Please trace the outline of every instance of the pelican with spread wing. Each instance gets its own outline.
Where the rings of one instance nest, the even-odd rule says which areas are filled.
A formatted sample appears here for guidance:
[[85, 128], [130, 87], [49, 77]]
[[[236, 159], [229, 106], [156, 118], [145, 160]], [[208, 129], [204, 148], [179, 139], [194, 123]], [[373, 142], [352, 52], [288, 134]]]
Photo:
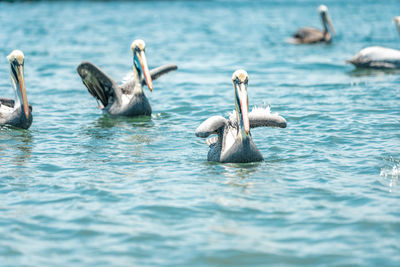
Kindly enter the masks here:
[[152, 110], [149, 102], [143, 91], [143, 86], [146, 85], [151, 92], [153, 89], [152, 81], [164, 74], [177, 69], [176, 65], [170, 64], [159, 67], [149, 71], [145, 54], [145, 42], [139, 39], [134, 41], [131, 45], [133, 56], [133, 78], [120, 86], [99, 68], [90, 62], [84, 61], [78, 66], [77, 71], [88, 90], [91, 95], [101, 102], [100, 108], [112, 115], [119, 115], [132, 117], [135, 116], [151, 116]]
[[262, 161], [263, 157], [253, 141], [250, 132], [250, 128], [261, 127], [265, 126], [270, 127], [276, 127], [285, 128], [287, 124], [285, 119], [277, 114], [271, 114], [269, 108], [255, 108], [249, 113], [247, 89], [248, 81], [248, 73], [244, 70], [238, 70], [233, 73], [232, 79], [234, 87], [235, 97], [235, 110], [227, 120], [221, 116], [214, 116], [207, 119], [197, 128], [195, 133], [197, 137], [206, 138], [215, 133], [218, 136], [207, 139], [206, 142], [210, 148], [207, 159], [211, 161], [227, 163], [241, 163]]
[[24, 55], [22, 51], [18, 50], [14, 50], [7, 58], [9, 60], [10, 68], [10, 74], [13, 85], [16, 95], [16, 100], [4, 98], [0, 98], [0, 125], [9, 125], [23, 129], [27, 129], [31, 126], [32, 122], [32, 108], [28, 102], [24, 78]]

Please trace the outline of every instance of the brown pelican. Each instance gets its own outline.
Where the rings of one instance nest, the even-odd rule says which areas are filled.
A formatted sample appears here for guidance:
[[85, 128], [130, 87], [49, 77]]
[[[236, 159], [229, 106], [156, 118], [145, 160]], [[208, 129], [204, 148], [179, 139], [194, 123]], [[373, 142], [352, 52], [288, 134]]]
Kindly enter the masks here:
[[177, 69], [177, 65], [165, 65], [149, 71], [145, 54], [145, 42], [142, 40], [134, 40], [131, 45], [131, 49], [133, 53], [133, 59], [134, 63], [133, 70], [133, 79], [125, 83], [120, 86], [99, 68], [90, 62], [84, 61], [78, 66], [77, 71], [88, 90], [91, 95], [101, 102], [100, 108], [112, 115], [134, 116], [147, 115], [151, 115], [152, 111], [151, 107], [143, 91], [143, 85], [147, 85], [151, 92], [153, 88], [152, 81], [164, 74]]
[[28, 103], [25, 85], [24, 76], [24, 55], [22, 51], [18, 50], [14, 50], [7, 58], [10, 64], [10, 74], [13, 85], [16, 95], [16, 100], [3, 98], [0, 98], [0, 125], [9, 125], [20, 128], [28, 129], [32, 123], [32, 107]]
[[195, 133], [197, 137], [207, 138], [210, 134], [217, 134], [217, 137], [207, 139], [206, 142], [210, 148], [208, 155], [208, 161], [239, 163], [262, 161], [263, 157], [253, 142], [250, 132], [250, 128], [260, 127], [265, 126], [286, 128], [286, 120], [277, 114], [271, 114], [269, 108], [254, 108], [249, 114], [247, 89], [248, 81], [248, 73], [244, 70], [238, 70], [233, 73], [232, 79], [234, 87], [235, 97], [235, 102], [236, 110], [230, 116], [228, 120], [221, 116], [213, 116], [204, 121], [197, 129]]
[[[345, 62], [350, 63], [357, 67], [364, 68], [392, 69], [400, 68], [400, 50], [393, 49], [379, 46], [375, 46], [369, 47], [363, 49], [354, 56], [349, 60]], [[393, 21], [395, 22], [397, 30], [398, 30], [400, 34], [400, 16], [394, 18]]]
[[322, 32], [321, 30], [309, 27], [299, 29], [293, 36], [292, 43], [297, 44], [309, 44], [323, 42], [330, 43], [332, 38], [330, 33], [328, 29], [328, 25], [334, 35], [336, 35], [335, 30], [332, 24], [330, 17], [328, 13], [328, 8], [324, 5], [320, 5], [318, 9], [321, 19], [324, 30]]

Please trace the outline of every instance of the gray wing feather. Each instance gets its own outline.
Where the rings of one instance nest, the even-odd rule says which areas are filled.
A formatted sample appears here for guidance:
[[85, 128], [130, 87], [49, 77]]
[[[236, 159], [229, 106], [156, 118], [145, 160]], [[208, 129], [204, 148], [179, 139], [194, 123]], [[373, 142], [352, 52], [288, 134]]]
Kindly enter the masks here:
[[120, 87], [122, 93], [125, 94], [131, 94], [133, 91], [135, 87], [135, 81], [132, 75], [131, 79], [123, 83]]
[[112, 79], [99, 68], [95, 65], [89, 62], [85, 61], [79, 65], [77, 69], [78, 73], [81, 77], [83, 82], [92, 96], [101, 101], [104, 107], [114, 100], [119, 101], [121, 100], [121, 92], [116, 82]]
[[4, 98], [0, 98], [0, 105], [4, 105], [9, 107], [12, 108], [14, 107], [15, 103], [16, 102], [12, 99]]
[[219, 139], [218, 136], [216, 136], [206, 139], [206, 143], [209, 147], [210, 146], [217, 143]]
[[324, 39], [324, 34], [321, 30], [307, 27], [308, 28], [302, 28], [297, 31], [293, 36], [295, 42], [302, 43], [313, 43], [318, 42]]
[[287, 124], [285, 119], [277, 114], [278, 113], [271, 114], [270, 111], [269, 107], [265, 108], [253, 108], [253, 109], [249, 114], [250, 127], [252, 128], [261, 127], [275, 127], [286, 128]]
[[[155, 80], [161, 76], [170, 72], [178, 69], [177, 65], [173, 64], [167, 64], [162, 66], [161, 66], [151, 70], [150, 73], [152, 80]], [[143, 80], [142, 83], [143, 86], [145, 84], [145, 80]]]
[[205, 138], [212, 134], [216, 134], [222, 127], [224, 127], [227, 121], [224, 117], [220, 116], [213, 116], [204, 121], [196, 130], [195, 135], [198, 137]]
[[[152, 80], [155, 80], [161, 76], [169, 72], [178, 69], [177, 65], [172, 64], [168, 64], [156, 68], [151, 70], [150, 73]], [[124, 94], [131, 94], [135, 86], [135, 81], [133, 77], [133, 73], [131, 71], [129, 74], [124, 77], [122, 81], [121, 90]], [[146, 84], [144, 78], [142, 81], [142, 87]]]

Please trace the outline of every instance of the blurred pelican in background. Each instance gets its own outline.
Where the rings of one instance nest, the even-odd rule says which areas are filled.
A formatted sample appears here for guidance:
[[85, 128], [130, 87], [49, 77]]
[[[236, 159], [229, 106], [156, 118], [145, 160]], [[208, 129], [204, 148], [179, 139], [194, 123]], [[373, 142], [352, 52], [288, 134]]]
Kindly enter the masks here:
[[[350, 63], [359, 68], [365, 68], [388, 69], [400, 69], [400, 50], [394, 49], [378, 46], [368, 47], [363, 49], [349, 60], [345, 62]], [[400, 35], [400, 16], [396, 16], [393, 20]]]
[[332, 38], [330, 31], [331, 31], [333, 35], [337, 35], [331, 21], [331, 19], [328, 13], [328, 8], [324, 5], [319, 5], [318, 10], [320, 15], [321, 21], [323, 27], [323, 31], [315, 28], [308, 27], [300, 28], [293, 36], [289, 41], [294, 44], [310, 44], [323, 42], [330, 43]]

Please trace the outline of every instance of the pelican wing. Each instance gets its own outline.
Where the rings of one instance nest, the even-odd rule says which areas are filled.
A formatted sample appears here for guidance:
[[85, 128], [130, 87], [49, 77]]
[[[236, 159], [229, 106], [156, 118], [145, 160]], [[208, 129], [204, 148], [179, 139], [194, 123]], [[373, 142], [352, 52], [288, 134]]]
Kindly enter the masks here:
[[87, 88], [90, 94], [100, 101], [105, 108], [110, 102], [116, 101], [120, 101], [121, 97], [121, 92], [116, 82], [112, 79], [99, 68], [95, 65], [89, 62], [85, 61], [79, 65], [77, 69], [78, 73], [81, 77], [83, 82]]
[[294, 40], [292, 40], [296, 43], [315, 43], [320, 41], [324, 38], [324, 34], [321, 30], [307, 27], [308, 28], [302, 28], [297, 31], [293, 36]]
[[213, 136], [215, 137], [211, 137], [207, 139], [206, 138], [206, 143], [208, 146], [212, 146], [212, 145], [217, 143], [219, 140], [218, 136]]
[[14, 108], [15, 102], [13, 99], [4, 98], [0, 98], [0, 106], [3, 105], [8, 106], [6, 107]]
[[4, 98], [0, 98], [0, 125], [2, 125], [7, 124], [14, 110], [15, 101], [12, 99]]
[[[124, 76], [121, 82], [121, 89], [124, 94], [131, 94], [135, 86], [135, 81], [133, 76], [133, 72], [129, 72], [128, 74]], [[178, 69], [177, 65], [171, 64], [167, 64], [162, 66], [161, 66], [151, 70], [150, 73], [152, 80], [155, 80], [161, 76], [169, 72]], [[145, 81], [143, 78], [142, 85], [143, 86], [145, 85]]]
[[270, 109], [269, 107], [265, 108], [253, 108], [251, 112], [249, 114], [250, 127], [252, 128], [261, 127], [275, 127], [286, 128], [287, 124], [285, 119], [282, 117], [278, 115], [278, 113], [271, 114]]
[[[165, 74], [172, 71], [177, 70], [177, 65], [173, 64], [168, 64], [161, 66], [151, 70], [150, 73], [152, 80], [156, 80], [156, 79]], [[142, 82], [142, 85], [146, 84], [145, 83], [144, 79]]]
[[220, 129], [224, 127], [227, 121], [224, 117], [220, 116], [213, 116], [204, 121], [196, 130], [195, 134], [197, 137], [206, 138], [210, 135], [213, 134], [217, 134]]

